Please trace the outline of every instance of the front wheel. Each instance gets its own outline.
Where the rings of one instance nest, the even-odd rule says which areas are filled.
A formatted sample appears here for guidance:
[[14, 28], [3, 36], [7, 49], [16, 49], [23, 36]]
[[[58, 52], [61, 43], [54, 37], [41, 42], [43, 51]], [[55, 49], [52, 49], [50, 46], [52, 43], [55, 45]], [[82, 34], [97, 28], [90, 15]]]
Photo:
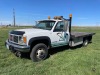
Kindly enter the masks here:
[[31, 60], [35, 62], [40, 61], [46, 59], [46, 58], [48, 54], [48, 50], [46, 45], [42, 43], [35, 45], [32, 49], [30, 56], [31, 59], [33, 59]]

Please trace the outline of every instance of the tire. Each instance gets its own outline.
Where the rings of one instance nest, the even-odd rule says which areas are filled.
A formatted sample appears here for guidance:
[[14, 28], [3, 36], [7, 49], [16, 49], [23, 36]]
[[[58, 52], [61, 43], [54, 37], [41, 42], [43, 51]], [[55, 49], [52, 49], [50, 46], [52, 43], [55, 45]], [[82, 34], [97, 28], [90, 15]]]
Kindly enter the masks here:
[[86, 38], [83, 42], [83, 46], [86, 47], [88, 44], [89, 42]]
[[30, 57], [32, 61], [37, 62], [43, 60], [45, 60], [48, 54], [48, 50], [46, 45], [42, 43], [40, 43], [36, 45], [32, 48], [31, 54], [30, 52]]

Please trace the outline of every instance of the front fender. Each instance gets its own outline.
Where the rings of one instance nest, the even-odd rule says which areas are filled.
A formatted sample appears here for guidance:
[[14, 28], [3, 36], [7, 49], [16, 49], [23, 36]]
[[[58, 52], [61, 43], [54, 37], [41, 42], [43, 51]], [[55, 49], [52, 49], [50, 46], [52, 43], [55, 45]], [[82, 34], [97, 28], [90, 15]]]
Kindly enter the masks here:
[[28, 45], [31, 45], [34, 41], [43, 40], [47, 40], [50, 47], [51, 43], [51, 41], [49, 37], [47, 36], [40, 36], [38, 37], [34, 37], [30, 39]]

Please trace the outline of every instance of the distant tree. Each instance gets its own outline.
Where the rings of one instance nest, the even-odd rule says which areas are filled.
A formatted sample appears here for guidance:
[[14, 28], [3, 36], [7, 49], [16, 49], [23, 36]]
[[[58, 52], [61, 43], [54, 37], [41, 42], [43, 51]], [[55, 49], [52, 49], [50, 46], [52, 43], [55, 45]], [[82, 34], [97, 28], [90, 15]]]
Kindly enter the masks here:
[[10, 26], [11, 26], [11, 24], [7, 25]]

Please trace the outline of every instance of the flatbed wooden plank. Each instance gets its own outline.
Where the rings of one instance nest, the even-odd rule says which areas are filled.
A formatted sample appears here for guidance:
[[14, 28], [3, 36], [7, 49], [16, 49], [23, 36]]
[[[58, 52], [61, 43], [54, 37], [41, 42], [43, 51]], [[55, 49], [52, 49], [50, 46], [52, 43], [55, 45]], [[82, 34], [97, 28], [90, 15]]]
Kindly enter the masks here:
[[79, 37], [83, 37], [93, 35], [96, 33], [83, 32], [71, 32], [71, 37], [74, 38]]

